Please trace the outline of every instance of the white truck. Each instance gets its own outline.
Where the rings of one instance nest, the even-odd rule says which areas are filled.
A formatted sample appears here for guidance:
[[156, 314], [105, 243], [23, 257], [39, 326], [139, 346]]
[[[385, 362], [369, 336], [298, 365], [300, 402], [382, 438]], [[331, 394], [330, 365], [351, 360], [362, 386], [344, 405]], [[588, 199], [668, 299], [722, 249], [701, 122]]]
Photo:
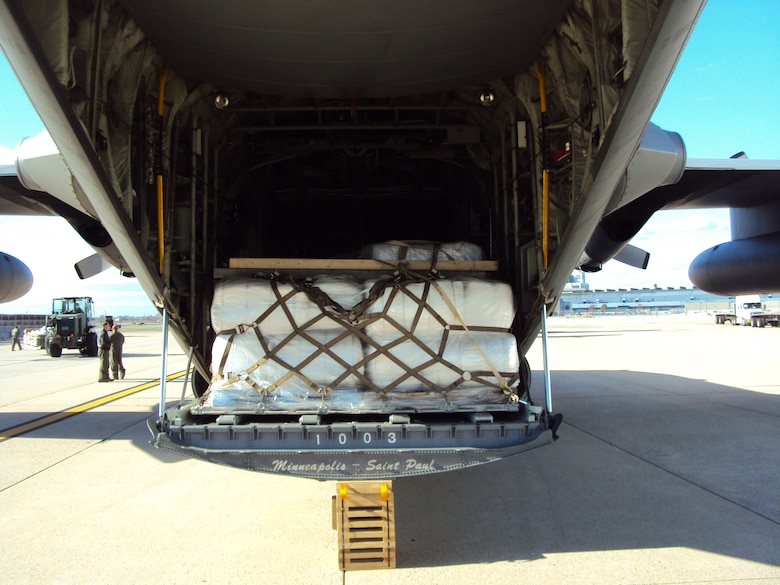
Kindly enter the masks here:
[[754, 315], [761, 314], [763, 313], [763, 307], [759, 295], [746, 295], [744, 296], [737, 296], [735, 299], [735, 313], [736, 319], [735, 323], [741, 325], [751, 325]]
[[778, 326], [780, 319], [780, 315], [766, 312], [758, 294], [749, 295], [736, 296], [734, 306], [734, 311], [731, 313], [720, 313], [715, 315], [717, 324], [726, 324], [724, 323], [743, 325], [749, 325], [755, 327]]

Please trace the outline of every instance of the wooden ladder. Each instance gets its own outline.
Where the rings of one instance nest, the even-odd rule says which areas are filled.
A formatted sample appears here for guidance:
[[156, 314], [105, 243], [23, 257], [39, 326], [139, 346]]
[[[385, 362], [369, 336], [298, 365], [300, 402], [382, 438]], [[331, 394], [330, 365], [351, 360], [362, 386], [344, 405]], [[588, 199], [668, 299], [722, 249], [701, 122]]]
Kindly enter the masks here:
[[394, 498], [391, 481], [381, 482], [357, 482], [337, 484], [337, 495], [333, 497], [333, 528], [337, 530], [338, 536], [339, 566], [341, 570], [381, 569], [394, 568], [396, 564]]

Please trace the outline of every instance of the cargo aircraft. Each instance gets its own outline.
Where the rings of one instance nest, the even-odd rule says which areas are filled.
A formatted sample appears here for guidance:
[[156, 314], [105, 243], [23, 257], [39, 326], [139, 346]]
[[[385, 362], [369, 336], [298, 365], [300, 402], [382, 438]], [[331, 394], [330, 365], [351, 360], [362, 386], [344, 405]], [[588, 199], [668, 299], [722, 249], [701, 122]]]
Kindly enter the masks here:
[[[628, 243], [656, 210], [703, 206], [733, 207], [733, 241], [706, 251], [692, 267], [693, 282], [702, 289], [723, 294], [780, 291], [780, 165], [737, 158], [726, 161], [688, 161], [682, 136], [649, 123], [705, 1], [435, 0], [222, 3], [202, 0], [96, 0], [92, 2], [1, 0], [0, 45], [48, 131], [19, 149], [15, 171], [1, 178], [2, 214], [19, 208], [63, 216], [97, 253], [76, 266], [83, 278], [111, 266], [136, 279], [163, 314], [178, 343], [192, 351], [195, 402], [162, 409], [153, 426], [157, 446], [245, 468], [324, 479], [386, 477], [447, 470], [487, 462], [551, 442], [560, 421], [547, 399], [534, 403], [524, 355], [539, 334], [574, 268], [596, 270], [613, 258], [644, 268], [648, 254]], [[379, 392], [381, 406], [344, 412], [324, 407], [335, 390], [297, 410], [273, 410], [274, 390], [264, 387], [255, 403], [223, 407], [202, 402], [221, 364], [212, 351], [217, 337], [210, 310], [221, 281], [251, 275], [311, 293], [311, 273], [318, 270], [372, 271], [370, 263], [350, 264], [367, 243], [393, 241], [472, 242], [484, 250], [486, 263], [406, 262], [382, 263], [392, 282], [407, 279], [437, 290], [445, 276], [477, 273], [512, 285], [515, 313], [512, 328], [521, 361], [502, 404], [472, 409], [459, 407], [445, 387], [441, 409], [393, 408], [388, 392]], [[251, 382], [249, 369], [236, 373], [237, 383]], [[258, 333], [264, 325], [256, 322], [237, 326]]]

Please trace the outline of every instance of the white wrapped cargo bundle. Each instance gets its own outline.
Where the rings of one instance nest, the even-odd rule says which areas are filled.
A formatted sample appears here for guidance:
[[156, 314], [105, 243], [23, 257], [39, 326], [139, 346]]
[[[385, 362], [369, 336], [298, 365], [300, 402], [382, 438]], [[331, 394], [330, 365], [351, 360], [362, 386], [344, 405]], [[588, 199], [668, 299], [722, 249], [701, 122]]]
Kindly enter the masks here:
[[512, 327], [516, 312], [514, 295], [511, 286], [505, 282], [474, 279], [463, 279], [466, 287], [463, 307], [458, 309], [467, 325], [509, 330]]
[[[362, 361], [363, 353], [359, 338], [352, 335], [343, 336], [344, 330], [322, 330], [306, 332], [312, 341], [297, 335], [264, 337], [269, 352], [265, 350], [253, 329], [240, 334], [217, 336], [212, 347], [212, 380], [207, 405], [216, 406], [230, 400], [256, 405], [262, 401], [268, 407], [303, 406], [308, 402], [319, 403], [325, 395], [352, 404], [354, 389], [362, 385], [359, 375], [350, 372], [350, 367]], [[362, 375], [364, 368], [358, 367], [357, 372]], [[334, 393], [324, 392], [324, 389], [334, 389]], [[267, 394], [265, 401], [262, 394]]]
[[[260, 317], [266, 314], [262, 320], [262, 330], [266, 335], [285, 334], [308, 323], [307, 330], [328, 329], [333, 328], [334, 322], [325, 315], [319, 305], [313, 301], [301, 287], [297, 291], [291, 284], [278, 280], [246, 278], [235, 278], [222, 280], [216, 285], [211, 310], [212, 327], [218, 333], [230, 331], [242, 326], [246, 329], [256, 323]], [[346, 276], [317, 276], [312, 279], [312, 285], [320, 290], [337, 303], [347, 310], [362, 300], [363, 296], [362, 288], [353, 278]], [[283, 305], [293, 317], [292, 323]]]
[[[418, 335], [430, 335], [441, 331], [445, 325], [490, 328], [507, 331], [511, 328], [515, 314], [514, 297], [510, 286], [506, 283], [465, 278], [450, 280], [440, 279], [433, 282], [404, 282], [385, 288], [381, 295], [367, 309], [366, 316], [382, 314], [387, 318], [373, 320], [365, 327], [369, 336], [384, 336], [399, 330], [393, 322]], [[368, 282], [365, 290], [370, 290], [373, 283]]]
[[479, 261], [483, 260], [482, 248], [475, 244], [467, 242], [460, 242], [444, 243], [421, 241], [390, 241], [388, 242], [372, 244], [364, 247], [360, 257], [381, 260], [433, 260], [435, 251], [437, 260], [460, 260]]
[[[461, 390], [488, 387], [496, 388], [516, 383], [519, 369], [519, 360], [515, 336], [509, 333], [489, 332], [449, 331], [444, 341], [444, 350], [438, 359], [443, 335], [419, 336], [401, 341], [401, 335], [372, 337], [371, 342], [377, 347], [365, 350], [376, 354], [366, 363], [366, 374], [373, 384], [382, 389], [390, 389], [397, 392], [418, 391], [435, 386], [444, 390], [454, 384]], [[497, 380], [494, 371], [501, 376]], [[376, 348], [384, 348], [385, 353]]]

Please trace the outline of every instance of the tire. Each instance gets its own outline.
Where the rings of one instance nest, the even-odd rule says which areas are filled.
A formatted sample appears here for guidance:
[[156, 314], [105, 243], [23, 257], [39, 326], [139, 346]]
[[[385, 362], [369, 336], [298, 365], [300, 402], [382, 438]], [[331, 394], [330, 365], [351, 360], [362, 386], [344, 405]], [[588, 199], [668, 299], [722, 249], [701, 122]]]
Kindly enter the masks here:
[[519, 372], [520, 382], [518, 389], [519, 393], [519, 398], [527, 401], [530, 397], [530, 390], [532, 379], [532, 373], [530, 365], [525, 356], [521, 356], [521, 360]]
[[98, 354], [98, 338], [96, 332], [89, 332], [86, 336], [86, 340], [85, 347], [86, 355], [90, 357], [96, 357]]
[[208, 388], [210, 382], [202, 376], [200, 374], [196, 369], [193, 369], [191, 382], [195, 396], [199, 397], [203, 396]]
[[54, 358], [58, 358], [61, 357], [62, 351], [62, 347], [57, 343], [53, 343], [49, 345], [49, 355]]

